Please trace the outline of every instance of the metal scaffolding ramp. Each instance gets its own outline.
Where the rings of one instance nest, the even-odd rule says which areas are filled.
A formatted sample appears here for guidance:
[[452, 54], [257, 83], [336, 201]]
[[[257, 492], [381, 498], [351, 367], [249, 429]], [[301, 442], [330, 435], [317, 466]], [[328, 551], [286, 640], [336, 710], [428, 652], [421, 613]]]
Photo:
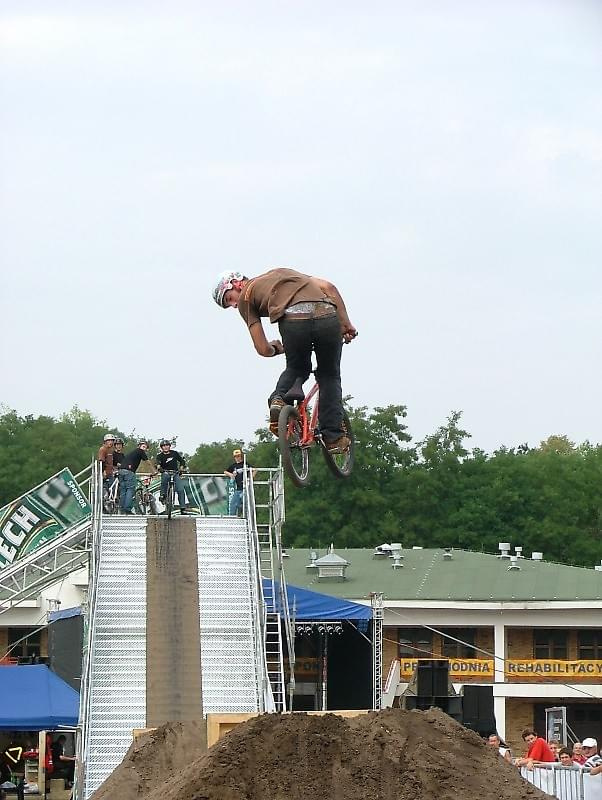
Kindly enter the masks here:
[[[150, 719], [158, 718], [151, 711], [149, 672], [157, 673], [156, 664], [149, 664], [149, 651], [157, 655], [157, 634], [150, 626], [152, 573], [157, 571], [157, 554], [167, 570], [177, 548], [169, 543], [194, 527], [197, 563], [199, 624], [197, 633], [202, 677], [202, 712], [261, 712], [285, 709], [282, 639], [274, 576], [281, 555], [280, 528], [283, 507], [281, 471], [265, 470], [269, 477], [260, 490], [267, 500], [259, 514], [268, 513], [259, 535], [252, 478], [244, 483], [245, 512], [243, 516], [199, 516], [192, 518], [103, 517], [99, 510], [94, 514], [93, 553], [89, 598], [87, 650], [81, 694], [79, 752], [82, 769], [76, 782], [78, 800], [86, 800], [121, 761], [132, 741], [132, 729], [148, 727]], [[160, 526], [159, 539], [150, 532]], [[165, 652], [159, 656], [168, 663]], [[149, 553], [153, 553], [152, 571]]]

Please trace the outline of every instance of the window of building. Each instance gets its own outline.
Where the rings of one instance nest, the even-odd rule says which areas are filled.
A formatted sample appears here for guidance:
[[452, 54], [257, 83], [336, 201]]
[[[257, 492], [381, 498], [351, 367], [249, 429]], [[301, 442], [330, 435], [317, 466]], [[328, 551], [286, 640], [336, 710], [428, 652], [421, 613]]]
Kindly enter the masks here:
[[534, 657], [537, 659], [567, 659], [567, 631], [555, 629], [540, 629], [533, 632], [534, 638]]
[[583, 659], [602, 660], [602, 631], [598, 630], [580, 630], [578, 633], [578, 658]]
[[468, 658], [478, 658], [479, 654], [474, 649], [476, 630], [473, 628], [444, 628], [442, 631], [442, 655], [447, 658], [465, 659]]
[[39, 657], [41, 652], [41, 630], [33, 628], [19, 627], [21, 628], [8, 628], [8, 643], [9, 657], [19, 659], [33, 657]]
[[433, 656], [432, 649], [433, 637], [431, 631], [423, 628], [398, 628], [399, 656], [407, 658], [429, 658]]

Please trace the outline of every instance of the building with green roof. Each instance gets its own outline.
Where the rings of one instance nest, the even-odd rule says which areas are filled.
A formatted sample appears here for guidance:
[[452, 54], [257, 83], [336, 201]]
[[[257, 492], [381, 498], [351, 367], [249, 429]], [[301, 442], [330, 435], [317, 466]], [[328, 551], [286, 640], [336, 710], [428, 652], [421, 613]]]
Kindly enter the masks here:
[[491, 687], [498, 731], [517, 751], [523, 747], [520, 731], [532, 725], [545, 736], [545, 708], [566, 706], [568, 724], [576, 739], [592, 736], [602, 742], [602, 567], [589, 569], [546, 562], [540, 552], [524, 558], [521, 549], [503, 545], [498, 555], [439, 548], [411, 548], [385, 544], [372, 549], [288, 550], [285, 565], [287, 584], [370, 605], [371, 593], [383, 593], [383, 674], [388, 676], [382, 693], [386, 705], [397, 705], [408, 685], [419, 658], [447, 658], [454, 687], [460, 693], [467, 684]]

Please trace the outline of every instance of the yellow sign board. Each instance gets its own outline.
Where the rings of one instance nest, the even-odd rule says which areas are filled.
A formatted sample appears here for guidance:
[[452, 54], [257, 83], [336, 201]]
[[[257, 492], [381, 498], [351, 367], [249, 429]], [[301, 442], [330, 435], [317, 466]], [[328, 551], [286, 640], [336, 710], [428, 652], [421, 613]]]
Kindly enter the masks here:
[[[463, 681], [467, 679], [475, 679], [483, 681], [493, 681], [494, 675], [494, 659], [449, 659], [449, 674], [452, 681]], [[410, 658], [406, 659], [400, 658], [400, 677], [407, 680], [412, 676], [419, 660]]]
[[544, 659], [507, 659], [505, 666], [505, 676], [512, 678], [545, 680], [557, 678], [563, 680], [570, 679], [602, 679], [602, 661], [596, 660], [566, 660]]

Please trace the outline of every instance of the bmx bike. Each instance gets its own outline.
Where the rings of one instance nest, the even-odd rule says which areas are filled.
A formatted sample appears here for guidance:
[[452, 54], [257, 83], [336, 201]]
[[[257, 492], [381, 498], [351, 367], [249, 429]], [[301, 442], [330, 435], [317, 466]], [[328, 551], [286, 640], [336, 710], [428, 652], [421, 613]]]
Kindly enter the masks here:
[[119, 506], [119, 480], [116, 474], [115, 476], [106, 483], [103, 488], [103, 513], [111, 515], [117, 513]]
[[[166, 486], [164, 505], [165, 503], [165, 512], [168, 519], [171, 519], [173, 510], [175, 495], [175, 476], [183, 474], [181, 470], [164, 470], [163, 472], [168, 475], [167, 488]], [[184, 513], [183, 509], [181, 513]]]
[[134, 500], [137, 510], [142, 515], [157, 515], [158, 512], [156, 500], [150, 490], [151, 476], [146, 476], [139, 479]]
[[286, 404], [280, 412], [278, 423], [278, 441], [284, 469], [296, 486], [301, 487], [308, 485], [310, 481], [310, 452], [316, 443], [321, 449], [328, 467], [336, 478], [348, 478], [352, 472], [354, 460], [355, 441], [349, 415], [344, 410], [342, 426], [344, 433], [350, 440], [349, 448], [342, 452], [329, 452], [319, 428], [319, 386], [316, 381], [306, 396], [302, 390], [302, 381], [299, 377], [284, 398]]

